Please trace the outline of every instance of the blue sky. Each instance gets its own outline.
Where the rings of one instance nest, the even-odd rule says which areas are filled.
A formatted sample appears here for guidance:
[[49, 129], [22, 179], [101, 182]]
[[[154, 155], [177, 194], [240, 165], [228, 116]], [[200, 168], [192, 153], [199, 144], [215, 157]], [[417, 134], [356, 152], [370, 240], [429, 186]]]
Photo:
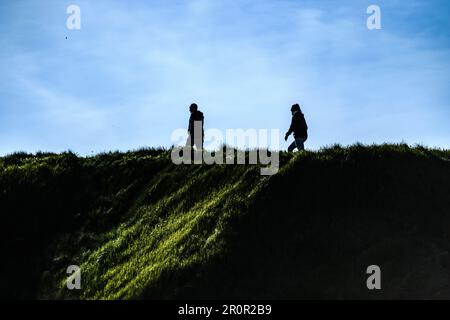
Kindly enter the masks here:
[[[400, 1], [331, 0], [323, 1], [260, 0], [126, 1], [0, 0], [0, 155], [20, 150], [31, 152], [40, 150], [57, 152], [70, 149], [82, 155], [111, 150], [127, 150], [147, 146], [171, 146], [171, 132], [187, 125], [189, 104], [196, 101], [206, 117], [206, 128], [230, 129], [237, 128], [279, 128], [283, 136], [290, 123], [290, 105], [297, 102], [302, 105], [310, 130], [306, 147], [312, 149], [332, 144], [402, 142], [449, 148], [450, 134], [450, 2], [446, 0]], [[381, 7], [382, 30], [367, 30], [367, 8], [371, 3]], [[66, 9], [71, 3], [81, 7], [81, 30], [68, 30]], [[288, 144], [280, 140], [280, 148], [286, 148]]]

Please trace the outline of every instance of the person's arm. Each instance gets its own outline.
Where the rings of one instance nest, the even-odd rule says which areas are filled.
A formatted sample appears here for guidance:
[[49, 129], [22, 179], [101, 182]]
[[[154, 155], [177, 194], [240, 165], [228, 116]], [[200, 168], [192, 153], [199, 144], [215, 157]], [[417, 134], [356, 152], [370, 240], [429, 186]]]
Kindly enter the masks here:
[[192, 114], [191, 113], [189, 120], [188, 128], [188, 132], [189, 134], [191, 133], [193, 118]]
[[294, 126], [294, 117], [292, 117], [291, 124], [289, 129], [286, 133], [285, 135], [285, 139], [286, 141], [291, 134], [292, 134]]

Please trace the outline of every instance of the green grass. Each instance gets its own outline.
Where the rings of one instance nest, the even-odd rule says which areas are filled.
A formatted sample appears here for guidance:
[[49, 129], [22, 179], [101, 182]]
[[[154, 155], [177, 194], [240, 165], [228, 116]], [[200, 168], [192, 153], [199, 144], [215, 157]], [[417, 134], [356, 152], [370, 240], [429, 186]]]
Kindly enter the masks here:
[[[2, 275], [2, 296], [19, 298], [84, 299], [276, 298], [450, 298], [450, 184], [450, 151], [403, 145], [364, 146], [358, 144], [346, 148], [336, 145], [314, 152], [280, 154], [281, 169], [275, 176], [261, 176], [258, 165], [175, 165], [171, 163], [169, 149], [145, 149], [124, 153], [114, 152], [83, 158], [69, 152], [61, 154], [40, 153], [36, 154], [16, 153], [0, 159], [0, 205], [2, 224], [2, 253], [5, 258], [0, 270]], [[383, 274], [383, 291], [375, 293], [365, 290], [365, 268], [371, 264], [380, 264]], [[73, 264], [80, 265], [82, 274], [82, 290], [70, 291], [65, 288], [66, 267]]]

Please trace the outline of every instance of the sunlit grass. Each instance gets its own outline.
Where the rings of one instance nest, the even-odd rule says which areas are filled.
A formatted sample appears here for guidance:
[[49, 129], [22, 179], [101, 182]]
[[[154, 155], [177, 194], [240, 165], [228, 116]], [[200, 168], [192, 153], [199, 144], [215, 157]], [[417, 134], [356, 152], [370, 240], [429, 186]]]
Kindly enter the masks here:
[[[252, 249], [243, 249], [251, 244], [262, 258], [252, 257], [259, 263], [277, 268], [279, 264], [298, 259], [287, 254], [312, 232], [319, 232], [316, 225], [306, 228], [309, 223], [343, 219], [342, 211], [349, 212], [366, 208], [377, 211], [385, 207], [373, 205], [373, 194], [377, 192], [394, 208], [407, 198], [405, 182], [429, 179], [429, 184], [419, 188], [411, 185], [413, 191], [431, 199], [430, 193], [437, 197], [434, 187], [443, 183], [438, 173], [448, 177], [449, 150], [430, 149], [422, 146], [410, 147], [404, 144], [366, 146], [359, 144], [347, 147], [335, 145], [316, 151], [299, 152], [294, 154], [280, 153], [281, 170], [274, 176], [260, 176], [259, 165], [173, 165], [170, 159], [170, 149], [143, 149], [125, 153], [111, 152], [83, 158], [71, 152], [61, 154], [39, 153], [34, 155], [21, 152], [0, 158], [0, 197], [5, 228], [3, 243], [7, 243], [5, 254], [13, 259], [21, 252], [29, 252], [31, 261], [37, 266], [35, 272], [28, 275], [23, 264], [11, 265], [10, 273], [27, 274], [22, 283], [24, 295], [33, 290], [33, 294], [45, 298], [95, 299], [170, 298], [212, 281], [220, 281], [221, 274], [214, 275], [221, 262], [232, 260], [237, 265], [252, 253]], [[78, 264], [82, 271], [82, 291], [68, 291], [65, 286], [67, 265]], [[223, 279], [234, 279], [236, 271], [227, 271]], [[357, 231], [339, 236], [363, 237]], [[273, 261], [265, 255], [272, 251], [276, 257]], [[279, 231], [284, 222], [290, 231]], [[411, 204], [404, 204], [406, 212], [415, 206]], [[247, 265], [243, 264], [242, 273], [248, 272]], [[440, 202], [429, 207], [440, 209]], [[378, 178], [387, 179], [384, 186]]]

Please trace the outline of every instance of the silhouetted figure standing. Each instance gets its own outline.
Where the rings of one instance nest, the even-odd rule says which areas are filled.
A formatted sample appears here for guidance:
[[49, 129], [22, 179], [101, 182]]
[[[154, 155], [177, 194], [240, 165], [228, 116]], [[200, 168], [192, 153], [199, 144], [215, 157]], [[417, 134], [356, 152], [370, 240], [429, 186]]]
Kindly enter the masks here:
[[190, 105], [189, 110], [191, 114], [189, 119], [188, 132], [189, 136], [186, 145], [191, 147], [192, 157], [193, 158], [193, 151], [194, 144], [199, 152], [203, 148], [204, 136], [204, 116], [202, 112], [198, 110], [198, 105], [194, 103]]
[[308, 127], [306, 123], [305, 118], [298, 104], [294, 104], [291, 108], [292, 115], [292, 119], [290, 127], [288, 131], [285, 136], [285, 142], [291, 133], [294, 133], [294, 142], [288, 147], [288, 151], [291, 152], [296, 148], [300, 151], [300, 150], [304, 150], [304, 143], [308, 137], [307, 131]]

